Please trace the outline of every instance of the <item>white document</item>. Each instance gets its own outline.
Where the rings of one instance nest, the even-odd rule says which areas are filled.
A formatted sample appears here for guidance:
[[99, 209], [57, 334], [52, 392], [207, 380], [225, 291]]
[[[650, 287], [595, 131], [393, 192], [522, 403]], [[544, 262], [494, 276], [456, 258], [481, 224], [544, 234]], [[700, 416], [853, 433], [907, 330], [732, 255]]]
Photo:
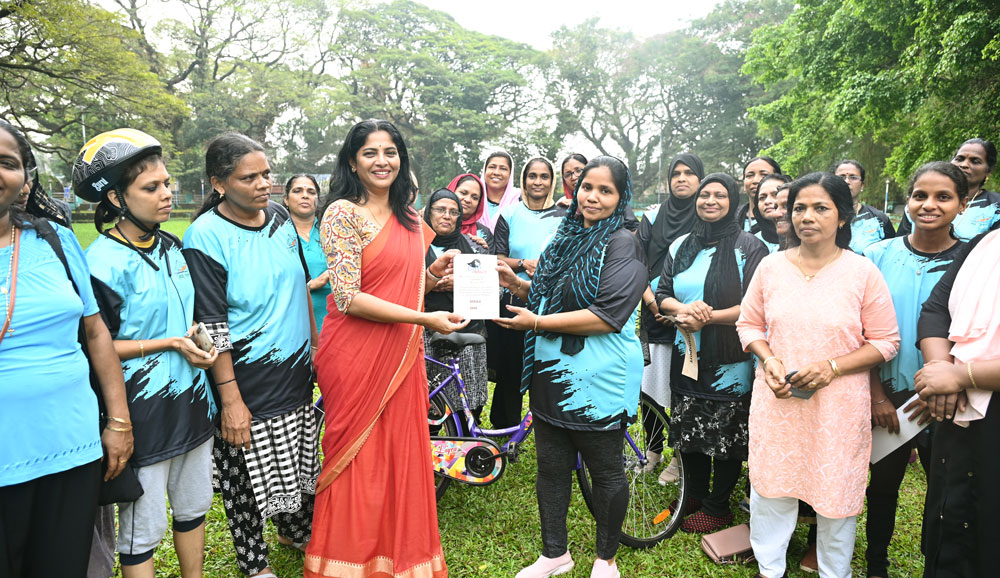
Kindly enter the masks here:
[[496, 255], [470, 254], [459, 254], [454, 257], [453, 269], [454, 273], [454, 312], [467, 319], [478, 320], [499, 318], [500, 314], [499, 309], [499, 276], [496, 270], [497, 260]]
[[912, 439], [930, 424], [918, 425], [919, 419], [910, 421], [904, 410], [911, 402], [917, 399], [919, 395], [915, 394], [899, 407], [896, 412], [900, 427], [900, 432], [896, 434], [889, 433], [888, 429], [884, 427], [874, 427], [872, 431], [872, 449], [870, 462], [875, 464]]
[[698, 363], [698, 356], [696, 346], [696, 341], [693, 333], [677, 325], [677, 317], [668, 315], [665, 317], [675, 324], [676, 330], [681, 334], [685, 344], [686, 353], [684, 359], [681, 374], [693, 380], [697, 381], [699, 376]]

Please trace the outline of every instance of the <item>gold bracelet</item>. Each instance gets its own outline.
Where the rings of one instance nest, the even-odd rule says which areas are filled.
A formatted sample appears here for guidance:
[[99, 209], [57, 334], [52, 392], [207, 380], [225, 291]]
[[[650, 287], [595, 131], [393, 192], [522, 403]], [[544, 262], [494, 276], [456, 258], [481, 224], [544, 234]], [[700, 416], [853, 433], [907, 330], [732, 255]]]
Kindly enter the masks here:
[[766, 368], [766, 364], [772, 360], [776, 360], [780, 361], [780, 359], [776, 356], [772, 356], [762, 361], [762, 367]]
[[107, 426], [106, 424], [106, 429], [116, 432], [128, 432], [132, 431], [132, 427], [130, 424], [128, 427], [124, 428], [120, 428], [112, 427], [109, 423]]
[[975, 389], [979, 389], [974, 379], [972, 371], [972, 363], [970, 362], [971, 363], [967, 363], [967, 371], [970, 382], [974, 390]]
[[874, 405], [879, 405], [888, 401], [888, 398], [885, 398], [873, 404]]
[[841, 373], [835, 361], [832, 358], [827, 360], [831, 367], [835, 376], [836, 377], [840, 377]]
[[140, 352], [141, 357], [143, 360], [145, 356], [144, 353], [144, 349], [142, 341], [140, 341], [142, 340], [138, 341]]
[[535, 324], [534, 322], [533, 332], [537, 333], [537, 328], [540, 315], [536, 315]]
[[519, 292], [520, 292], [523, 286], [523, 281], [519, 276], [517, 277], [518, 281], [518, 286], [516, 291]]
[[122, 418], [107, 416], [108, 421], [112, 421], [125, 425], [130, 426], [132, 425], [131, 421]]

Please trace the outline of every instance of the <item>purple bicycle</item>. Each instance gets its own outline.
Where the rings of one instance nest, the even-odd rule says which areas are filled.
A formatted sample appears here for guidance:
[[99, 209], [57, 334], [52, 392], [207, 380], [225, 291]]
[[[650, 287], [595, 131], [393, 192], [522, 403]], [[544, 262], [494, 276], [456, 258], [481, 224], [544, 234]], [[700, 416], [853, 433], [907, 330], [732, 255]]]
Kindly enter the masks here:
[[[479, 486], [491, 484], [502, 476], [508, 462], [517, 463], [520, 445], [532, 432], [532, 416], [529, 410], [516, 427], [497, 429], [482, 429], [474, 418], [465, 396], [465, 385], [459, 369], [459, 352], [464, 346], [485, 343], [484, 337], [473, 334], [452, 333], [448, 335], [434, 334], [430, 339], [431, 343], [445, 345], [454, 352], [447, 362], [425, 356], [427, 362], [445, 369], [451, 374], [429, 392], [430, 405], [428, 423], [431, 430], [431, 453], [435, 472], [436, 494], [439, 501], [452, 481]], [[668, 419], [655, 405], [642, 395], [638, 407], [638, 419], [629, 426], [626, 432], [622, 458], [629, 483], [630, 498], [620, 543], [633, 548], [648, 548], [673, 535], [681, 525], [683, 508], [686, 498], [682, 461], [679, 453], [675, 454], [665, 442], [668, 430]], [[586, 504], [593, 515], [592, 488], [586, 464], [578, 454], [576, 470], [578, 482]], [[461, 412], [455, 411], [443, 391], [448, 384], [456, 384]], [[679, 475], [672, 481], [662, 481], [661, 475], [671, 460], [675, 456]], [[649, 451], [662, 458], [654, 462], [647, 458]], [[502, 445], [489, 438], [507, 438]]]

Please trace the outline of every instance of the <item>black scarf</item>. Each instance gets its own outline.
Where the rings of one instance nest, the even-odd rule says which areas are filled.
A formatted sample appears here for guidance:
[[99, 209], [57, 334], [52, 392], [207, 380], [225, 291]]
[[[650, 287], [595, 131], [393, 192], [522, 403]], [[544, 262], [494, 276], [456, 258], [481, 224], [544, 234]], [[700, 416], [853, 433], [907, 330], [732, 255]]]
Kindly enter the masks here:
[[[729, 200], [729, 211], [718, 221], [711, 223], [698, 219], [689, 235], [681, 244], [677, 251], [672, 270], [674, 277], [690, 267], [700, 252], [714, 245], [716, 250], [708, 270], [704, 284], [704, 302], [716, 309], [724, 309], [740, 304], [744, 293], [735, 252], [736, 242], [742, 230], [737, 222], [736, 215], [738, 211], [739, 187], [735, 179], [723, 173], [714, 173], [707, 176], [699, 185], [698, 194], [709, 183], [720, 183], [727, 189]], [[749, 354], [744, 352], [734, 326], [705, 325], [701, 333], [701, 358], [709, 365], [718, 365], [734, 363], [749, 359]]]
[[753, 206], [753, 213], [757, 215], [756, 224], [763, 239], [767, 242], [773, 244], [780, 244], [780, 238], [777, 232], [775, 222], [765, 217], [761, 211], [759, 203], [760, 195], [758, 194], [751, 202]]
[[[592, 305], [597, 295], [605, 250], [613, 234], [624, 226], [625, 210], [632, 198], [630, 176], [613, 213], [607, 218], [589, 227], [584, 227], [583, 218], [577, 214], [579, 196], [575, 194], [566, 216], [560, 224], [553, 238], [543, 251], [530, 287], [527, 308], [537, 313], [544, 298], [546, 315], [584, 309]], [[528, 330], [525, 334], [525, 344], [521, 391], [526, 391], [530, 385], [534, 367], [534, 350], [537, 333]], [[585, 336], [539, 331], [541, 335], [551, 339], [562, 337], [561, 353], [572, 356], [582, 351], [585, 345]], [[585, 173], [576, 184], [578, 189]]]
[[[695, 209], [696, 193], [682, 199], [670, 194], [659, 210], [652, 225], [652, 232], [646, 249], [647, 265], [650, 282], [661, 274], [664, 260], [670, 245], [676, 238], [689, 232], [697, 220]], [[700, 180], [704, 177], [704, 171], [703, 164], [699, 157], [693, 154], [683, 153], [674, 158], [668, 170], [668, 182], [673, 171], [678, 163], [685, 164], [693, 170]]]
[[[455, 229], [449, 234], [437, 234], [431, 244], [447, 250], [457, 249], [462, 253], [470, 254], [474, 252], [470, 243], [461, 232], [462, 218], [461, 213], [456, 220]], [[439, 292], [431, 291], [425, 297], [425, 311], [453, 311], [454, 301], [452, 292]], [[440, 189], [431, 194], [424, 211], [424, 221], [431, 225], [431, 207], [438, 201], [442, 199], [451, 199], [457, 204], [460, 214], [462, 209], [460, 201], [456, 194], [447, 189]], [[437, 259], [433, 249], [429, 248], [424, 261], [428, 267]]]

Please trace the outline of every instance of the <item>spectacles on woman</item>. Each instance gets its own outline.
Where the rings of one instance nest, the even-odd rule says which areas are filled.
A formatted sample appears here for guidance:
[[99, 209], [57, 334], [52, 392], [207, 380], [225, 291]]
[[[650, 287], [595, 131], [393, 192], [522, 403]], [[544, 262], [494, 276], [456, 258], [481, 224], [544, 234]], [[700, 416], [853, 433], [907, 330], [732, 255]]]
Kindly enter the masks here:
[[857, 182], [861, 181], [861, 177], [858, 175], [849, 174], [845, 175], [837, 175], [842, 178], [847, 182]]
[[431, 207], [431, 212], [436, 215], [441, 216], [446, 214], [454, 218], [458, 218], [462, 214], [460, 211], [452, 209], [447, 209], [443, 207]]
[[583, 168], [577, 168], [577, 169], [570, 171], [565, 172], [563, 175], [564, 179], [568, 179], [572, 177], [578, 177], [583, 173]]

